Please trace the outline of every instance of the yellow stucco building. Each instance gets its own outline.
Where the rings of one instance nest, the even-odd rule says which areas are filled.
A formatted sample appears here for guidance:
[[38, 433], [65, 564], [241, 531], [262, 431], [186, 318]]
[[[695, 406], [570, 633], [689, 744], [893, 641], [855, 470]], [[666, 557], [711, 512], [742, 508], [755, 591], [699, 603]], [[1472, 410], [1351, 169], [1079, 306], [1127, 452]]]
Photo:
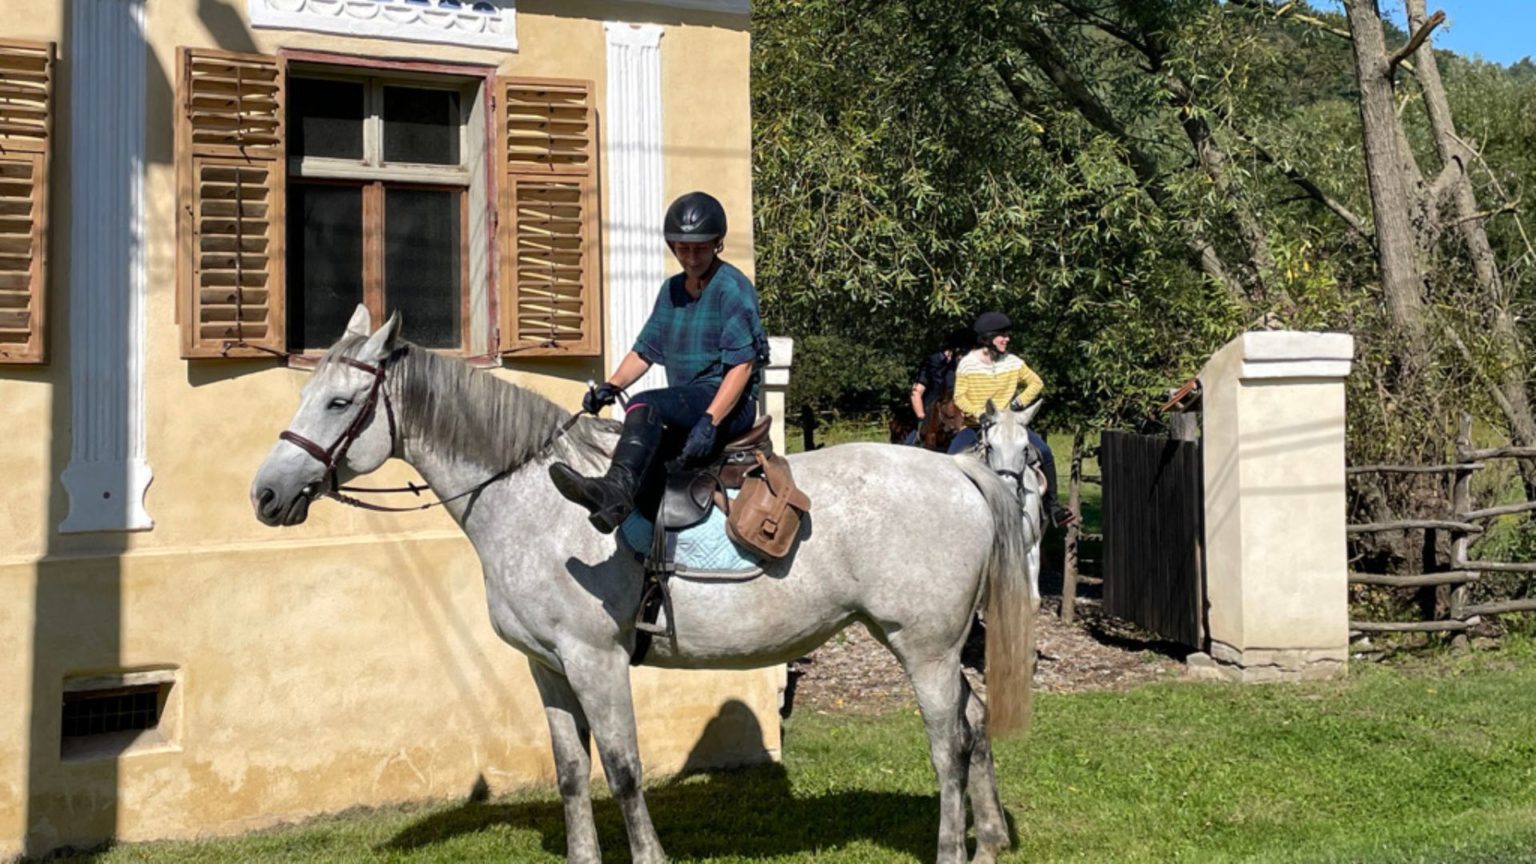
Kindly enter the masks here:
[[[318, 504], [305, 525], [276, 532], [257, 523], [247, 497], [251, 476], [296, 405], [306, 359], [338, 336], [354, 304], [404, 312], [407, 338], [462, 356], [575, 407], [586, 381], [603, 377], [634, 338], [669, 264], [658, 230], [667, 200], [694, 187], [721, 197], [733, 226], [725, 256], [752, 272], [748, 0], [0, 0], [0, 410], [8, 436], [0, 462], [0, 860], [73, 844], [231, 833], [360, 805], [461, 797], [482, 781], [493, 792], [554, 781], [545, 720], [523, 658], [491, 632], [476, 555], [442, 511], [395, 515]], [[652, 776], [681, 767], [777, 758], [780, 669], [729, 673], [634, 672], [641, 743]], [[402, 464], [379, 473], [380, 486], [412, 478]]]

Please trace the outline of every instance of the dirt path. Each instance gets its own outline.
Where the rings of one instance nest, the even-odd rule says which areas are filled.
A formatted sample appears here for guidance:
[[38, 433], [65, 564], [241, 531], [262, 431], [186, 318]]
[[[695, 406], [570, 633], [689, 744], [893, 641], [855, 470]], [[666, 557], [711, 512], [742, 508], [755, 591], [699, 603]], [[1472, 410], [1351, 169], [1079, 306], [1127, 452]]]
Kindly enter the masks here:
[[[1126, 690], [1153, 681], [1183, 675], [1182, 650], [1098, 614], [1095, 604], [1079, 604], [1079, 622], [1065, 626], [1058, 617], [1059, 599], [1048, 596], [1036, 618], [1039, 659], [1035, 681], [1037, 692], [1079, 692], [1097, 690]], [[860, 626], [851, 627], [806, 658], [790, 666], [792, 710], [825, 713], [874, 714], [915, 704], [907, 680], [892, 655]], [[968, 661], [980, 657], [980, 644], [968, 645]]]

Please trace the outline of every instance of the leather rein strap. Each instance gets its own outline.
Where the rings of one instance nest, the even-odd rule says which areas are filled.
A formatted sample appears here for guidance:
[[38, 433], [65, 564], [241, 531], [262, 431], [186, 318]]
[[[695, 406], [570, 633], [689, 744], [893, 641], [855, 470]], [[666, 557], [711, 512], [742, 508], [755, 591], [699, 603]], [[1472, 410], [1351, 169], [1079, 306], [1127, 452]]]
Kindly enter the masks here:
[[[344, 460], [349, 449], [371, 420], [382, 396], [389, 427], [391, 455], [395, 452], [398, 440], [398, 429], [394, 410], [385, 382], [388, 367], [383, 363], [376, 366], [343, 356], [335, 360], [374, 376], [365, 400], [363, 408], [330, 447], [323, 447], [312, 440], [289, 430], [279, 433], [279, 439], [295, 445], [325, 467], [323, 495], [350, 506], [380, 512], [410, 512], [434, 508], [479, 492], [512, 473], [512, 468], [503, 469], [462, 492], [437, 501], [409, 507], [395, 507], [371, 503], [342, 493], [347, 492], [394, 493], [409, 492], [418, 496], [425, 487], [411, 483], [404, 487], [376, 488], [341, 486], [338, 482], [338, 467]], [[578, 412], [567, 419], [537, 452], [541, 454], [551, 447], [578, 422], [582, 415]]]

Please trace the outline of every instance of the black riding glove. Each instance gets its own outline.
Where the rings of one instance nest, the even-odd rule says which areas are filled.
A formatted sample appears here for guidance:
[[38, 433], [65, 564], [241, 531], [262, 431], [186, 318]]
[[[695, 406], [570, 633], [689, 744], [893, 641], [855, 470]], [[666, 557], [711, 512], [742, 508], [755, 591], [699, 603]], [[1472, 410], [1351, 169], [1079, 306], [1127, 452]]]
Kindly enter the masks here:
[[596, 415], [605, 407], [615, 402], [622, 391], [619, 387], [611, 383], [606, 382], [588, 390], [582, 401], [583, 410], [591, 414]]
[[686, 461], [698, 461], [712, 454], [715, 446], [716, 434], [716, 428], [710, 416], [707, 414], [699, 419], [689, 434], [681, 454]]

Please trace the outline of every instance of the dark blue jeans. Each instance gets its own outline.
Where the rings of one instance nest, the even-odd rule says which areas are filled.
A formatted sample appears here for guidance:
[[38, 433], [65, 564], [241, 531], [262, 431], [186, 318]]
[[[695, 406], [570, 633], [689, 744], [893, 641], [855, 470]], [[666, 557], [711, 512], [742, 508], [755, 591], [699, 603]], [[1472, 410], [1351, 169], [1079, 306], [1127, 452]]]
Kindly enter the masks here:
[[[709, 385], [686, 385], [645, 391], [632, 398], [628, 405], [629, 410], [643, 404], [651, 406], [658, 413], [665, 429], [662, 458], [671, 458], [679, 452], [683, 443], [700, 418], [704, 417], [719, 388]], [[719, 425], [716, 435], [716, 450], [721, 449], [731, 440], [747, 432], [756, 420], [756, 403], [744, 392], [738, 403]]]

